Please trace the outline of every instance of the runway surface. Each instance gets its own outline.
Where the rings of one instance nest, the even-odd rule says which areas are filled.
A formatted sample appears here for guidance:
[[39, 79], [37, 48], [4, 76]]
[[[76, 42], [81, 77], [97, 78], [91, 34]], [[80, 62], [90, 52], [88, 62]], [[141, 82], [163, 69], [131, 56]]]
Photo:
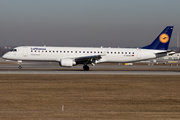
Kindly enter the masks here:
[[99, 72], [94, 71], [84, 72], [80, 71], [82, 72], [78, 71], [60, 71], [62, 72], [56, 71], [1, 71], [0, 74], [117, 74], [121, 75], [119, 74], [124, 75], [180, 75], [180, 73], [178, 72], [168, 72], [152, 71], [154, 72], [150, 71], [97, 71]]
[[0, 74], [114, 74], [133, 75], [180, 75], [180, 66], [178, 66], [175, 64], [171, 65], [173, 66], [167, 65], [156, 65], [156, 64], [149, 66], [148, 63], [141, 64], [137, 65], [130, 66], [120, 65], [118, 63], [108, 64], [98, 64], [95, 66], [91, 66], [90, 64], [90, 70], [88, 71], [84, 71], [82, 67], [84, 66], [80, 65], [79, 65], [71, 67], [60, 67], [58, 63], [44, 62], [23, 62], [22, 65], [23, 68], [22, 69], [18, 69], [18, 65], [19, 66], [16, 61], [6, 61], [1, 58], [0, 59]]
[[180, 75], [180, 67], [176, 66], [149, 66], [145, 65], [137, 66], [138, 65], [134, 66], [109, 65], [105, 65], [101, 64], [96, 66], [90, 66], [90, 70], [88, 71], [84, 71], [82, 68], [82, 66], [75, 66], [71, 68], [67, 68], [61, 67], [56, 63], [27, 63], [23, 64], [23, 69], [17, 69], [18, 65], [16, 64], [1, 64], [0, 67], [0, 74], [115, 74], [134, 75]]

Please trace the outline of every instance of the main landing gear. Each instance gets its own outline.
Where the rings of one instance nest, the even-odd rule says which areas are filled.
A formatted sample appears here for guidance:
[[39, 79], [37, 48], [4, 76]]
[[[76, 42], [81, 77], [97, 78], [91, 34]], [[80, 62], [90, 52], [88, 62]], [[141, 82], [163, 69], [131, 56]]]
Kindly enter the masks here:
[[85, 65], [84, 64], [83, 68], [86, 72], [87, 71], [89, 70], [89, 66]]

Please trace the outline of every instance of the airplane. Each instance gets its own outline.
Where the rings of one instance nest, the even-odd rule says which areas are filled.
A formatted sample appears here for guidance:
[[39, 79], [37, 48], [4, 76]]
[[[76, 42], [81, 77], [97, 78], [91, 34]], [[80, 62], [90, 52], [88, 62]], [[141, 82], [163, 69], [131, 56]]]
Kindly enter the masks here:
[[65, 67], [71, 67], [79, 64], [83, 64], [83, 69], [88, 72], [90, 63], [93, 67], [95, 64], [102, 63], [115, 62], [119, 63], [123, 63], [134, 62], [150, 59], [154, 59], [160, 57], [166, 56], [169, 52], [168, 48], [170, 41], [171, 35], [173, 30], [173, 26], [167, 26], [158, 36], [151, 44], [141, 48], [107, 48], [99, 47], [101, 48], [87, 47], [61, 47], [39, 46], [22, 46], [16, 47], [3, 55], [2, 58], [6, 60], [13, 60], [18, 62], [19, 63], [19, 67], [17, 68], [21, 69], [22, 67], [21, 65], [22, 61], [33, 61], [54, 62], [58, 62], [60, 66]]

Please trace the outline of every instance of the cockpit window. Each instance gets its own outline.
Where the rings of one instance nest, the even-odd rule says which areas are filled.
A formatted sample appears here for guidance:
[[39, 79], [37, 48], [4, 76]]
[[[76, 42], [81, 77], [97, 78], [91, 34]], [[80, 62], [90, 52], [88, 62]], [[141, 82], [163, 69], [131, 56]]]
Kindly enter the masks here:
[[17, 52], [17, 49], [11, 49], [10, 52]]

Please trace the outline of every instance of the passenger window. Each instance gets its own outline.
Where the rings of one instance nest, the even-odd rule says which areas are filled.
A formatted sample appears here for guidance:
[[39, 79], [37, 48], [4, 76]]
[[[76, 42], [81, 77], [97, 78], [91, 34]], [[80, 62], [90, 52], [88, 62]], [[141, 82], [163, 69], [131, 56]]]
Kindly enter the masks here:
[[123, 55], [123, 52], [122, 53]]
[[127, 52], [124, 53], [127, 54]]
[[131, 52], [128, 53], [131, 54]]
[[131, 53], [134, 54], [134, 52]]
[[113, 53], [116, 54], [116, 52]]

